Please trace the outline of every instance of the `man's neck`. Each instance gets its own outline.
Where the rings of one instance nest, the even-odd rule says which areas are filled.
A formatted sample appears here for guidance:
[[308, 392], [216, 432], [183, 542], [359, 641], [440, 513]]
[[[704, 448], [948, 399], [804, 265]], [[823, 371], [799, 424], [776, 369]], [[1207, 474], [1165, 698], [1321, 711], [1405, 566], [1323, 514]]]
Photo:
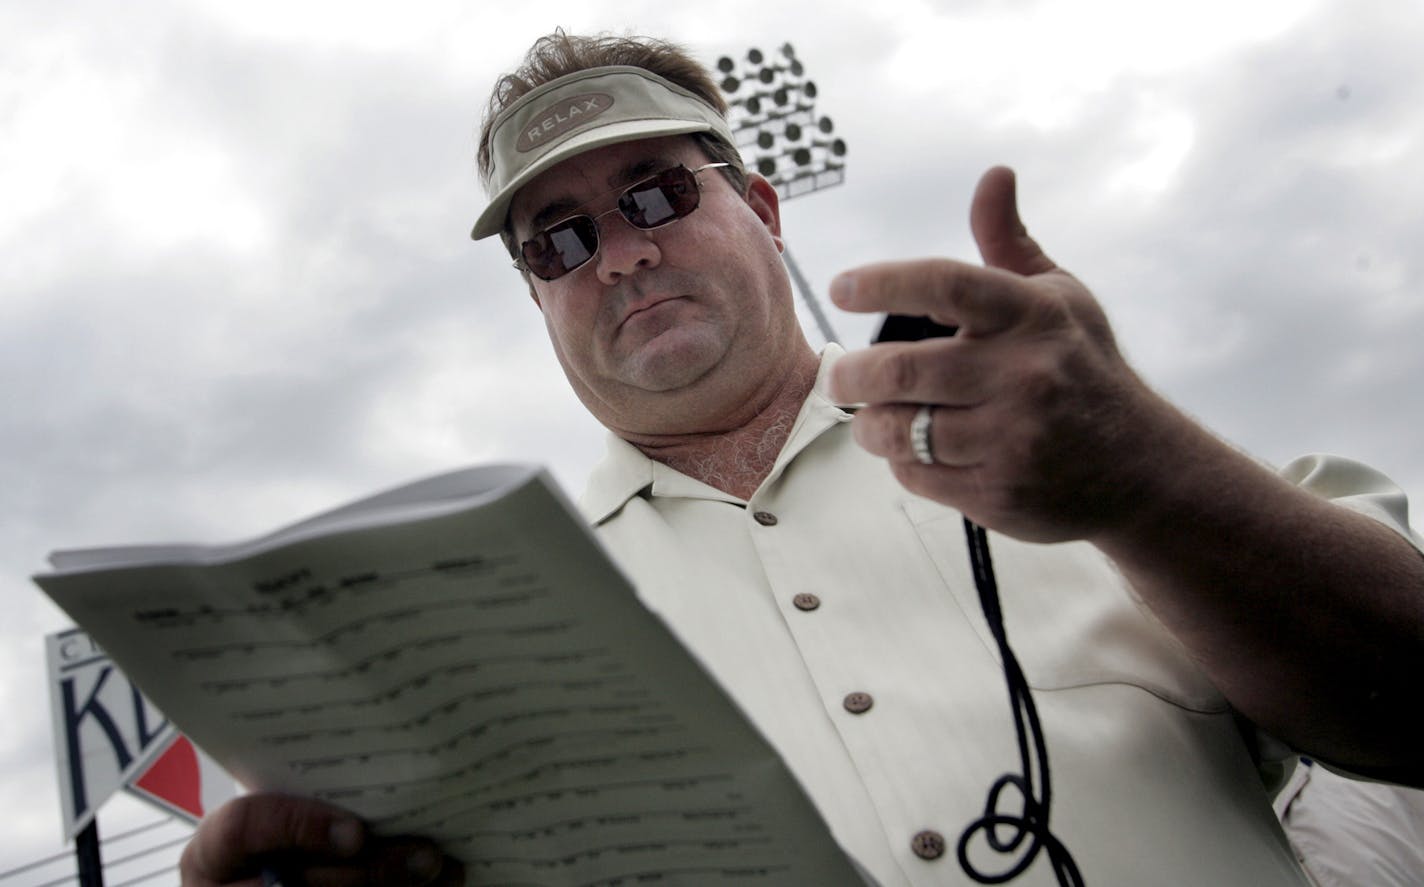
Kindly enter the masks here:
[[808, 349], [806, 359], [799, 361], [768, 402], [745, 423], [723, 432], [689, 436], [666, 442], [632, 442], [647, 456], [693, 478], [744, 500], [749, 499], [769, 474], [789, 436], [802, 405], [814, 386], [820, 362]]

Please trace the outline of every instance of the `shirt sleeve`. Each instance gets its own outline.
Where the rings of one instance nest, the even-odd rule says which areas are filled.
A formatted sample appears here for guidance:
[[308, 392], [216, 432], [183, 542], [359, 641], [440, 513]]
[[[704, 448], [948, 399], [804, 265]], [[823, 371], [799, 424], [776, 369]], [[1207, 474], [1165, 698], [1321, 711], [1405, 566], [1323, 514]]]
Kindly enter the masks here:
[[1424, 550], [1424, 539], [1410, 526], [1407, 498], [1401, 488], [1381, 472], [1362, 463], [1339, 456], [1317, 454], [1299, 457], [1280, 470], [1281, 476], [1300, 487], [1386, 524], [1408, 539], [1417, 549]]
[[1374, 782], [1345, 779], [1320, 766], [1300, 766], [1277, 801], [1276, 811], [1301, 863], [1320, 887], [1349, 887], [1366, 883], [1372, 887], [1404, 887], [1424, 883], [1424, 791]]

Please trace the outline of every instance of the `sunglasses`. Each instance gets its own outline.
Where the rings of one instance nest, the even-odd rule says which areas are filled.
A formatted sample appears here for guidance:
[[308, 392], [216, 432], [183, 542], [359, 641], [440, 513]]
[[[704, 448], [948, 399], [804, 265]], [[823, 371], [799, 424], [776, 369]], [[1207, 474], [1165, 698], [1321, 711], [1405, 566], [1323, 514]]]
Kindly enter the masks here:
[[700, 192], [697, 175], [706, 170], [729, 166], [726, 162], [708, 163], [691, 171], [680, 164], [627, 187], [619, 196], [616, 208], [597, 215], [582, 214], [571, 216], [537, 232], [521, 244], [519, 257], [514, 266], [547, 281], [557, 279], [585, 264], [596, 254], [600, 243], [598, 221], [616, 211], [634, 228], [650, 231], [689, 216], [700, 205]]

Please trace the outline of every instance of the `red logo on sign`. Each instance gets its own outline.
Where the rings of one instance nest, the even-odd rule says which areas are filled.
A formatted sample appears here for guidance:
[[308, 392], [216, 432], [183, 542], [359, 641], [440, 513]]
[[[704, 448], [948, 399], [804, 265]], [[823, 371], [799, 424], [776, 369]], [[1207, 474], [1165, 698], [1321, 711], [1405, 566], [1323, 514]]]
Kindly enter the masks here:
[[149, 795], [156, 800], [189, 814], [196, 820], [204, 815], [202, 799], [202, 775], [196, 751], [188, 737], [180, 735], [175, 740], [131, 786]]

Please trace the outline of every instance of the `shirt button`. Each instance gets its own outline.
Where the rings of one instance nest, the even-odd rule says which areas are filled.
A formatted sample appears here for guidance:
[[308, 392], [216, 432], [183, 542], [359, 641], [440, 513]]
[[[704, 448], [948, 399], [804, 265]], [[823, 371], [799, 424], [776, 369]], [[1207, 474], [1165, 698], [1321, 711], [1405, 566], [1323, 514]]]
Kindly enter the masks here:
[[778, 519], [773, 513], [764, 511], [756, 511], [753, 516], [755, 521], [761, 525], [766, 526], [774, 526], [778, 523]]
[[913, 836], [911, 843], [912, 850], [917, 857], [927, 860], [937, 859], [945, 853], [946, 843], [944, 837], [936, 831], [930, 830], [923, 830]]
[[803, 611], [811, 611], [816, 609], [820, 606], [821, 602], [817, 595], [809, 593], [801, 593], [794, 596], [792, 601], [795, 607]]
[[870, 694], [862, 692], [855, 692], [845, 695], [843, 705], [846, 710], [854, 714], [861, 714], [869, 710], [873, 704], [873, 699]]

